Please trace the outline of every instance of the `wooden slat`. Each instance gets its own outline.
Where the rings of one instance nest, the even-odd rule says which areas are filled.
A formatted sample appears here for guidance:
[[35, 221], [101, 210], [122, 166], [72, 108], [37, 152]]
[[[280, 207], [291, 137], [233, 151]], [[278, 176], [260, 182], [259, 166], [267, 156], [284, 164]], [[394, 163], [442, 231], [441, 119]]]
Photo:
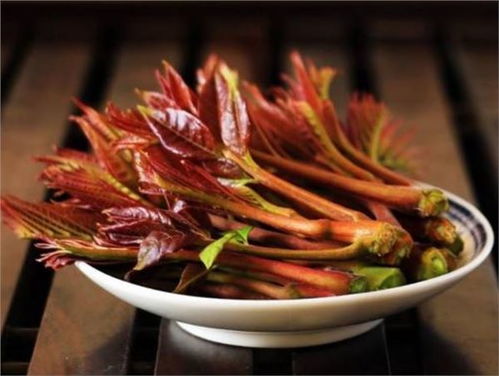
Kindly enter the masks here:
[[[325, 23], [323, 18], [299, 18], [301, 19], [292, 20], [286, 24], [286, 30], [284, 54], [281, 58], [283, 70], [290, 74], [292, 68], [289, 59], [289, 55], [292, 50], [296, 50], [305, 58], [309, 58], [318, 66], [331, 66], [336, 69], [337, 74], [331, 86], [331, 98], [334, 102], [337, 111], [341, 119], [345, 117], [348, 99], [351, 92], [352, 73], [350, 71], [350, 62], [347, 55], [347, 34], [345, 26], [341, 21], [337, 20]], [[308, 24], [307, 31], [305, 34], [300, 31]]]
[[70, 267], [57, 272], [49, 297], [32, 358], [27, 374], [36, 375], [69, 374], [75, 375], [102, 374], [116, 375], [126, 373], [129, 338], [134, 309], [110, 295], [96, 286], [73, 267]]
[[[1, 152], [2, 179], [1, 186], [2, 194], [15, 194], [25, 199], [34, 200], [42, 200], [44, 187], [35, 180], [40, 167], [32, 162], [31, 156], [49, 153], [52, 145], [57, 144], [64, 134], [66, 121], [70, 106], [69, 97], [77, 93], [84, 70], [88, 64], [91, 47], [88, 40], [79, 40], [69, 44], [52, 40], [46, 40], [43, 35], [39, 34], [18, 80], [13, 88], [8, 104], [3, 109]], [[28, 242], [16, 238], [14, 234], [2, 227], [1, 251], [1, 309], [1, 321], [3, 326], [26, 252]]]
[[[84, 277], [74, 268], [69, 268], [56, 274], [47, 304], [29, 371], [30, 374], [51, 374], [58, 373], [62, 370], [67, 374], [123, 374], [127, 372], [131, 333], [135, 309], [105, 292]], [[130, 30], [130, 37], [125, 42], [118, 57], [114, 78], [108, 94], [116, 104], [123, 107], [133, 106], [138, 101], [133, 91], [136, 87], [147, 89], [155, 88], [154, 70], [160, 67], [162, 59], [167, 59], [174, 65], [179, 64], [180, 46], [178, 39], [174, 42], [170, 39], [178, 34], [173, 33], [166, 35], [145, 27], [138, 30]], [[162, 39], [153, 38], [157, 34], [164, 35]]]
[[[300, 349], [293, 352], [293, 373], [298, 374], [384, 374], [388, 373], [390, 368], [388, 358], [383, 324], [375, 329], [359, 337], [341, 342], [308, 349]], [[307, 20], [306, 24], [309, 25], [307, 39], [302, 39], [300, 35], [294, 36], [293, 32], [296, 22], [292, 22], [288, 28], [292, 27], [290, 38], [287, 42], [287, 50], [295, 48], [305, 57], [312, 59], [318, 66], [329, 65], [335, 67], [338, 71], [338, 75], [332, 85], [331, 95], [340, 117], [344, 118], [349, 94], [352, 82], [349, 61], [347, 54], [346, 33], [341, 21], [327, 23], [335, 26], [327, 29], [328, 33], [321, 29], [321, 20]], [[317, 31], [315, 38], [311, 31], [314, 27]], [[287, 54], [285, 65], [290, 69]], [[359, 354], [362, 354], [362, 361], [359, 361]]]
[[360, 336], [340, 342], [322, 346], [302, 349], [294, 352], [293, 374], [302, 375], [361, 375], [390, 374], [390, 369], [384, 342], [384, 326], [380, 325], [371, 331]]
[[498, 53], [497, 40], [482, 38], [484, 39], [473, 39], [474, 35], [470, 30], [457, 28], [454, 32], [453, 37], [456, 61], [455, 62], [461, 70], [466, 85], [471, 97], [471, 104], [476, 112], [478, 117], [478, 125], [480, 131], [486, 144], [487, 150], [497, 170], [492, 172], [497, 176], [498, 147], [497, 149], [498, 127]]
[[[194, 337], [184, 332], [176, 325], [168, 320], [163, 320], [160, 329], [160, 336], [155, 374], [247, 374], [252, 372], [252, 353], [250, 349], [239, 348], [211, 343]], [[216, 19], [210, 19], [206, 24], [211, 26], [206, 35], [206, 43], [202, 51], [201, 57], [203, 61], [212, 52], [225, 59], [230, 66], [238, 70], [242, 78], [262, 82], [265, 73], [258, 65], [251, 61], [251, 55], [256, 54], [263, 58], [264, 52], [264, 28], [258, 20], [247, 20], [236, 23], [231, 27], [224, 23], [223, 28], [215, 26], [222, 24]], [[224, 32], [228, 27], [232, 30], [231, 34]]]
[[[261, 83], [268, 78], [268, 64], [269, 60], [268, 51], [269, 46], [267, 40], [265, 39], [268, 25], [263, 19], [247, 18], [229, 19], [215, 18], [211, 18], [205, 23], [211, 27], [207, 31], [207, 42], [203, 51], [203, 59], [211, 53], [215, 53], [227, 62], [231, 67], [239, 72], [240, 78]], [[230, 29], [230, 33], [226, 32]]]
[[185, 332], [177, 325], [173, 322], [168, 320], [163, 320], [161, 326], [161, 334], [158, 349], [158, 354], [155, 374], [160, 375], [176, 375], [181, 374], [185, 375], [196, 374], [214, 375], [243, 374], [251, 374], [252, 366], [252, 360], [251, 351], [247, 349], [228, 346], [205, 341], [195, 337]]
[[[419, 156], [424, 172], [424, 180], [454, 192], [468, 199], [472, 199], [468, 177], [464, 168], [462, 156], [458, 149], [450, 120], [450, 110], [444, 97], [435, 59], [430, 46], [423, 41], [410, 43], [390, 42], [379, 42], [374, 44], [374, 64], [382, 95], [395, 115], [405, 119], [407, 125], [415, 126], [418, 131], [414, 142], [425, 149]], [[487, 261], [484, 265], [455, 287], [430, 301], [421, 305], [419, 309], [421, 333], [420, 339], [423, 365], [425, 373], [434, 374], [497, 374], [497, 298], [496, 283], [491, 263]]]

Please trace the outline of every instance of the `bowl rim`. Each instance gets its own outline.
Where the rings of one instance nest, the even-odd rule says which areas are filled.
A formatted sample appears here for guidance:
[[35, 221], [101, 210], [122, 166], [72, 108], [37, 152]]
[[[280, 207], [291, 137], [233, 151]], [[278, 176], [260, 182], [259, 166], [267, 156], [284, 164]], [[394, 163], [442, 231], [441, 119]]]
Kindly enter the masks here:
[[101, 271], [84, 261], [76, 261], [75, 266], [84, 274], [92, 280], [96, 277], [97, 279], [104, 280], [109, 284], [120, 285], [141, 294], [155, 295], [158, 299], [165, 298], [181, 303], [202, 303], [237, 307], [241, 309], [269, 307], [277, 309], [292, 306], [333, 304], [339, 304], [366, 300], [388, 298], [396, 296], [421, 292], [461, 279], [479, 266], [489, 255], [493, 246], [495, 237], [491, 225], [484, 215], [473, 204], [458, 196], [440, 188], [446, 194], [450, 201], [454, 202], [468, 210], [474, 219], [483, 226], [485, 233], [485, 242], [480, 251], [469, 262], [455, 270], [448, 273], [431, 279], [389, 289], [337, 296], [295, 299], [271, 300], [241, 299], [231, 299], [196, 296], [177, 294], [135, 284], [112, 276]]

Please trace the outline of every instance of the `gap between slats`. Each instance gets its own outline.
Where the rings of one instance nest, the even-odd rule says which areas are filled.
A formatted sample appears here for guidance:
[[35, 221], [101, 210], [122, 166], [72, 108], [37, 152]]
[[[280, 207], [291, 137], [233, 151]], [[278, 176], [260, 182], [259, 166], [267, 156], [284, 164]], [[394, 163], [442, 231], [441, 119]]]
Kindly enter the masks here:
[[[60, 332], [56, 337], [51, 332], [55, 318], [64, 316], [65, 312], [79, 316], [73, 338], [80, 339], [80, 343], [72, 343], [65, 356], [53, 357], [52, 369], [63, 367], [70, 373], [76, 374], [101, 373], [113, 374], [138, 373], [142, 374], [151, 373], [154, 367], [154, 357], [158, 334], [159, 318], [134, 308], [103, 291], [88, 281], [75, 269], [62, 271], [56, 276], [40, 331], [39, 340], [35, 349], [36, 360], [43, 365], [44, 359], [49, 356], [47, 346], [54, 342], [64, 341]], [[90, 104], [96, 107], [102, 107], [104, 97], [108, 96], [119, 106], [125, 108], [132, 107], [137, 101], [132, 90], [137, 86], [143, 89], [151, 89], [154, 85], [154, 70], [161, 67], [161, 58], [173, 59], [172, 64], [177, 65], [178, 41], [170, 42], [176, 36], [174, 25], [170, 22], [171, 31], [165, 36], [163, 27], [152, 30], [156, 24], [143, 23], [143, 20], [135, 19], [134, 25], [129, 25], [127, 29], [120, 28], [121, 35], [109, 34], [116, 44], [120, 43], [119, 52], [116, 46], [109, 48], [110, 55], [99, 59], [97, 65], [109, 68], [104, 81], [97, 71], [96, 78], [103, 84], [98, 88], [99, 98]], [[74, 300], [69, 307], [65, 307], [63, 297], [70, 294]], [[85, 305], [85, 301], [95, 294], [95, 307]], [[32, 363], [30, 371], [37, 373], [38, 367]], [[79, 311], [87, 312], [86, 316], [79, 315]], [[83, 284], [78, 290], [77, 283]]]
[[[451, 115], [459, 110], [453, 106], [447, 107], [449, 103], [442, 85], [443, 78], [438, 66], [438, 58], [431, 43], [434, 37], [431, 27], [425, 29], [431, 31], [425, 37], [409, 41], [390, 38], [372, 41], [372, 57], [376, 73], [379, 77], [380, 92], [396, 116], [401, 116], [405, 123], [417, 126], [416, 142], [425, 148], [425, 154], [419, 157], [424, 161], [425, 175], [427, 180], [457, 193], [466, 198], [471, 199], [471, 192], [455, 136]], [[420, 360], [422, 373], [436, 374], [473, 373], [497, 373], [497, 363], [493, 364], [497, 353], [497, 323], [497, 304], [496, 283], [490, 262], [486, 261], [483, 265], [456, 286], [437, 297], [421, 304], [418, 308], [418, 337]], [[397, 29], [392, 29], [390, 35], [398, 35]], [[474, 346], [480, 340], [481, 346]], [[481, 307], [474, 310], [470, 307]]]
[[[457, 41], [448, 28], [440, 25], [437, 30], [434, 46], [444, 90], [451, 106], [455, 132], [462, 151], [473, 190], [478, 205], [490, 222], [496, 235], [498, 232], [498, 198], [497, 161], [493, 159], [497, 154], [497, 138], [492, 142], [496, 150], [489, 150], [490, 140], [485, 139], [494, 135], [484, 133], [485, 125], [480, 123], [480, 119], [477, 115], [474, 103], [479, 98], [473, 98], [466, 81], [461, 59], [458, 53]], [[496, 242], [492, 253], [496, 270], [498, 257]]]
[[[316, 35], [309, 35], [310, 40], [299, 41], [291, 39], [285, 42], [290, 47], [296, 47], [305, 57], [310, 58], [320, 66], [329, 65], [338, 69], [339, 75], [332, 84], [332, 90], [331, 95], [336, 104], [340, 116], [345, 116], [347, 101], [352, 88], [366, 90], [371, 89], [369, 78], [369, 67], [364, 64], [365, 56], [368, 52], [360, 46], [361, 31], [347, 28], [345, 23], [340, 20], [328, 22], [328, 26], [332, 24], [336, 27], [321, 27], [321, 19], [311, 20], [307, 22], [309, 34], [316, 28]], [[293, 374], [391, 374], [390, 362], [385, 333], [385, 325], [382, 324], [376, 328], [360, 336], [336, 343], [316, 347], [294, 350], [292, 354], [293, 360]], [[291, 20], [290, 24], [294, 27], [295, 23]], [[359, 363], [359, 356], [363, 358]], [[347, 46], [353, 46], [350, 50]], [[287, 54], [284, 59], [288, 60]]]
[[[185, 332], [171, 320], [162, 319], [160, 330], [155, 369], [155, 374], [251, 374], [253, 366], [252, 350], [212, 343], [195, 337]], [[247, 66], [247, 56], [236, 47], [237, 36], [221, 40], [225, 35], [217, 33], [216, 26], [217, 22], [210, 23], [211, 29], [207, 31], [207, 20], [195, 20], [190, 25], [190, 29], [186, 39], [184, 54], [184, 63], [180, 71], [188, 84], [194, 87], [196, 79], [195, 74], [197, 69], [202, 63], [208, 54], [212, 52], [218, 53], [222, 58], [227, 58], [230, 64], [232, 59], [245, 65], [236, 67], [244, 70]], [[238, 24], [238, 30], [234, 35], [244, 34], [244, 29], [249, 23]]]
[[[51, 285], [53, 273], [34, 260], [39, 254], [31, 242], [24, 262], [8, 313], [3, 331], [2, 352], [2, 370], [4, 363], [11, 368], [9, 372], [17, 372], [23, 370], [18, 364], [13, 369], [10, 363], [12, 349], [22, 338], [22, 352], [16, 351], [15, 356], [19, 357], [22, 353], [22, 359], [14, 359], [17, 363], [21, 360], [25, 362], [30, 361], [38, 332], [38, 327], [44, 311], [46, 301]], [[107, 38], [101, 38], [101, 43], [97, 44], [80, 93], [80, 97], [90, 103], [97, 101], [101, 82], [105, 83], [107, 73], [106, 64], [101, 64], [111, 56], [102, 56], [111, 50]], [[74, 134], [69, 130], [61, 144], [66, 147], [81, 147], [86, 145], [81, 135]], [[20, 335], [27, 331], [31, 333], [29, 337]], [[45, 201], [50, 197], [45, 193]]]
[[[389, 362], [391, 370], [394, 374], [419, 374], [421, 370], [419, 354], [419, 343], [417, 334], [418, 320], [416, 309], [410, 309], [402, 313], [387, 317], [384, 322], [385, 328], [385, 337]], [[368, 93], [372, 93], [377, 98], [382, 98], [376, 82], [376, 78], [372, 60], [372, 50], [365, 23], [357, 22], [350, 31], [350, 62], [354, 72], [351, 83], [353, 91]]]
[[7, 37], [11, 38], [8, 42], [8, 46], [4, 49], [2, 45], [2, 55], [5, 53], [6, 57], [2, 56], [1, 84], [1, 101], [2, 105], [7, 101], [13, 85], [21, 69], [32, 44], [34, 37], [34, 33], [31, 26], [26, 26], [20, 33], [19, 30], [12, 31], [9, 29], [1, 31], [4, 33], [16, 33], [13, 35], [8, 35]]

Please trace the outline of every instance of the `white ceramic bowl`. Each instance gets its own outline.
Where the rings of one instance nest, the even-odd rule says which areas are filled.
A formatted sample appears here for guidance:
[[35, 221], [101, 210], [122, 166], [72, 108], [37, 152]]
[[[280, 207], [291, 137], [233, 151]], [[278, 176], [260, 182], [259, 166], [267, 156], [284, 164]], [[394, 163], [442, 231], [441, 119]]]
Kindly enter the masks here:
[[451, 207], [447, 215], [456, 225], [464, 240], [463, 259], [459, 268], [445, 275], [433, 279], [386, 290], [334, 297], [292, 300], [235, 300], [199, 297], [175, 294], [157, 290], [130, 283], [108, 275], [84, 262], [77, 262], [76, 266], [89, 278], [105, 290], [128, 303], [142, 309], [177, 322], [185, 330], [199, 337], [213, 341], [233, 345], [252, 347], [297, 347], [317, 345], [341, 340], [361, 334], [371, 329], [381, 322], [382, 318], [414, 306], [452, 286], [475, 269], [486, 259], [492, 248], [494, 240], [494, 235], [489, 223], [479, 210], [469, 203], [448, 192]]

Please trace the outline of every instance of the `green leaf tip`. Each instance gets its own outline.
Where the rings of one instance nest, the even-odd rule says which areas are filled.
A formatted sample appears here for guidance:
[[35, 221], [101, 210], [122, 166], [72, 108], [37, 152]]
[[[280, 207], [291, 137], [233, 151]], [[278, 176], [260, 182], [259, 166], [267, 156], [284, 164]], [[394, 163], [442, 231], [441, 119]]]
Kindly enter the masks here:
[[246, 226], [240, 229], [232, 230], [227, 232], [220, 238], [214, 241], [205, 247], [199, 254], [199, 258], [203, 263], [207, 269], [213, 268], [212, 267], [221, 251], [222, 251], [226, 243], [231, 242], [235, 242], [241, 244], [248, 244], [248, 238], [250, 231], [254, 228], [251, 226]]

